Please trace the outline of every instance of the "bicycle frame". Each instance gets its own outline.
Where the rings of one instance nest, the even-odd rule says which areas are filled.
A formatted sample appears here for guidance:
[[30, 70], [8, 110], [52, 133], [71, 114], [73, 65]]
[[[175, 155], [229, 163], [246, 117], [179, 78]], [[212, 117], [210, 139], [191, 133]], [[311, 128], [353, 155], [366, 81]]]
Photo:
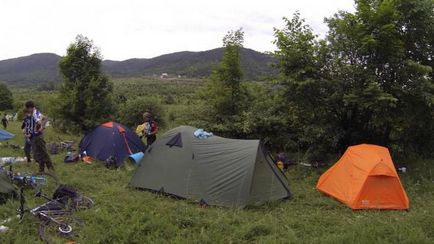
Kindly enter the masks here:
[[6, 173], [12, 182], [17, 182], [17, 183], [26, 185], [34, 187], [35, 186], [40, 185], [44, 186], [47, 185], [47, 180], [45, 177], [32, 175], [16, 175], [13, 170], [12, 167], [12, 165], [10, 165], [8, 171], [5, 170], [4, 167], [0, 167], [0, 170], [6, 171]]
[[[32, 209], [27, 209], [24, 207], [25, 201], [23, 193], [23, 187], [20, 190], [20, 209], [19, 207], [20, 215], [20, 219], [24, 218], [23, 217], [25, 212], [28, 212], [42, 220], [47, 220], [54, 223], [59, 226], [59, 230], [63, 233], [68, 233], [72, 231], [72, 227], [68, 224], [57, 220], [54, 216], [64, 216], [69, 214], [72, 212], [69, 210], [67, 210], [65, 204], [61, 203], [59, 199], [51, 199], [39, 192], [35, 195], [38, 197], [43, 197], [49, 201]], [[54, 208], [53, 210], [53, 205], [58, 205]]]
[[55, 234], [66, 237], [76, 236], [77, 228], [80, 230], [81, 220], [72, 216], [72, 213], [80, 209], [86, 209], [92, 207], [94, 203], [93, 200], [76, 192], [73, 188], [69, 189], [74, 195], [69, 194], [68, 189], [66, 186], [57, 192], [51, 197], [44, 195], [40, 189], [36, 192], [35, 197], [45, 198], [46, 202], [33, 208], [25, 208], [24, 186], [21, 186], [19, 193], [20, 206], [19, 209], [19, 217], [21, 221], [25, 213], [29, 213], [40, 220], [38, 231], [40, 238], [48, 243], [50, 238], [49, 236]]
[[33, 186], [34, 185], [46, 185], [47, 183], [47, 182], [46, 178], [38, 176], [20, 176], [14, 175], [16, 176], [12, 176], [12, 180], [15, 181], [17, 181], [24, 184]]

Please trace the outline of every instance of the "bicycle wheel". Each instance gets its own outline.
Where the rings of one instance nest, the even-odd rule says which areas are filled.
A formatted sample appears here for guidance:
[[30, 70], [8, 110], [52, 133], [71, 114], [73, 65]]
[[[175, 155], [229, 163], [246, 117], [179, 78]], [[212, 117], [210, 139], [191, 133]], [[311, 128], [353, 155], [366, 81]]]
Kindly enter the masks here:
[[94, 203], [94, 202], [91, 198], [84, 196], [81, 195], [75, 198], [68, 198], [66, 203], [68, 211], [69, 210], [76, 211], [89, 209], [93, 207]]
[[38, 191], [42, 191], [51, 198], [52, 195], [58, 187], [59, 185], [59, 181], [57, 177], [57, 176], [52, 173], [44, 172], [39, 172], [33, 175], [33, 176], [35, 180], [34, 181], [32, 185], [35, 190]]
[[89, 209], [93, 207], [95, 203], [94, 202], [91, 198], [85, 196], [81, 196], [79, 200], [78, 202], [77, 200], [76, 209], [78, 210], [82, 210]]
[[38, 229], [38, 233], [41, 239], [42, 240], [47, 243], [60, 243], [65, 242], [65, 240], [75, 241], [79, 238], [79, 234], [81, 230], [84, 226], [83, 222], [79, 219], [75, 217], [68, 215], [63, 216], [58, 216], [53, 218], [61, 225], [56, 223], [50, 219], [44, 219], [40, 224]]

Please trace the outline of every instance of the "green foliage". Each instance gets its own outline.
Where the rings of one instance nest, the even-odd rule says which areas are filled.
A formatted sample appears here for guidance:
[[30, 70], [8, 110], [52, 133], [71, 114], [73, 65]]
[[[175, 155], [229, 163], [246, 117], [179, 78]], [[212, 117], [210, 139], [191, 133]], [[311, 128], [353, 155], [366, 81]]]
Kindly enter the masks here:
[[241, 69], [240, 58], [240, 52], [244, 39], [244, 33], [241, 29], [234, 31], [229, 31], [223, 39], [223, 46], [226, 48], [221, 62], [214, 71], [206, 87], [207, 91], [206, 96], [210, 97], [211, 109], [220, 115], [224, 121], [228, 117], [236, 116], [239, 112], [240, 107], [242, 106], [240, 96], [241, 98], [241, 82], [243, 74]]
[[57, 84], [55, 82], [51, 81], [48, 81], [50, 82], [40, 84], [37, 89], [41, 91], [55, 91], [57, 88]]
[[[432, 51], [428, 47], [432, 46], [434, 18], [429, 11], [433, 5], [432, 1], [386, 1], [367, 0], [356, 2], [356, 13], [341, 12], [327, 20], [330, 30], [324, 40], [318, 40], [297, 12], [292, 19], [283, 18], [286, 26], [282, 29], [275, 29], [275, 43], [278, 49], [275, 53], [280, 71], [281, 100], [287, 113], [281, 118], [287, 121], [291, 132], [296, 134], [295, 144], [300, 148], [323, 155], [327, 152], [337, 152], [352, 144], [371, 143], [389, 146], [402, 155], [410, 152], [429, 153], [434, 143], [433, 102], [434, 94], [432, 74], [433, 60]], [[410, 14], [416, 12], [424, 18]], [[414, 31], [420, 34], [416, 39]], [[417, 19], [418, 27], [412, 20]]]
[[145, 78], [121, 79], [117, 79], [113, 80], [114, 86], [113, 92], [116, 99], [119, 103], [126, 102], [124, 98], [129, 97], [131, 98], [136, 97], [148, 96], [157, 97], [165, 102], [165, 104], [178, 103], [186, 103], [192, 100], [195, 89], [197, 89], [203, 84], [203, 80], [193, 79], [160, 80], [162, 79], [143, 77]]
[[264, 83], [249, 83], [247, 87], [249, 96], [250, 99], [246, 102], [250, 105], [242, 114], [242, 122], [238, 128], [243, 134], [243, 138], [248, 138], [255, 139], [259, 138], [270, 148], [277, 151], [288, 150], [296, 150], [297, 146], [294, 143], [294, 134], [290, 125], [289, 127], [288, 120], [287, 109], [281, 98], [281, 92], [278, 86], [268, 82]]
[[344, 134], [343, 142], [349, 144], [363, 140], [375, 143], [391, 146], [397, 152], [404, 153], [415, 152], [419, 153], [431, 151], [434, 141], [433, 105], [434, 91], [432, 74], [433, 62], [432, 48], [434, 31], [434, 18], [432, 11], [434, 5], [432, 1], [370, 1], [357, 1], [357, 10], [355, 14], [341, 13], [328, 20], [330, 32], [327, 38], [329, 42], [331, 60], [333, 64], [330, 69], [331, 78], [340, 82], [339, 86], [343, 88], [343, 109], [337, 115], [342, 123], [348, 124]]
[[278, 49], [274, 54], [277, 58], [279, 63], [278, 64], [281, 74], [288, 78], [294, 79], [300, 81], [315, 77], [316, 70], [315, 63], [315, 57], [316, 47], [315, 36], [309, 26], [304, 24], [305, 20], [301, 18], [299, 13], [297, 11], [291, 19], [284, 17], [285, 26], [282, 30], [275, 28], [274, 33], [275, 39], [274, 43]]
[[59, 67], [64, 79], [64, 81], [60, 88], [60, 92], [57, 102], [57, 121], [56, 125], [67, 130], [78, 130], [86, 131], [91, 129], [102, 122], [110, 120], [113, 111], [113, 107], [111, 94], [113, 89], [112, 84], [101, 72], [101, 57], [99, 52], [90, 40], [83, 36], [79, 35], [74, 43], [71, 44], [67, 50], [67, 55], [60, 60]]
[[235, 31], [229, 31], [223, 39], [223, 43], [225, 50], [221, 63], [216, 68], [210, 78], [202, 89], [197, 94], [199, 99], [206, 102], [200, 107], [198, 107], [193, 116], [196, 120], [197, 124], [206, 128], [227, 136], [241, 136], [239, 128], [242, 122], [242, 115], [248, 106], [248, 95], [247, 90], [241, 81], [243, 76], [240, 61], [240, 52], [244, 39], [244, 33], [241, 28]]
[[293, 150], [307, 150], [311, 152], [309, 156], [315, 158], [320, 155], [325, 156], [329, 147], [336, 148], [337, 140], [339, 133], [334, 125], [330, 112], [332, 108], [330, 106], [334, 98], [333, 94], [335, 90], [334, 84], [325, 79], [322, 70], [322, 58], [324, 54], [324, 43], [317, 42], [311, 28], [307, 25], [298, 12], [296, 12], [292, 19], [284, 18], [285, 26], [283, 29], [275, 29], [275, 43], [277, 47], [275, 54], [279, 62], [278, 66], [280, 70], [281, 76], [275, 90], [276, 96], [274, 100], [274, 104], [269, 107], [275, 111], [282, 111], [280, 115], [281, 120], [285, 122], [286, 126], [280, 127], [280, 135], [288, 139], [280, 142], [282, 148], [290, 148]]
[[6, 85], [2, 83], [0, 83], [0, 111], [8, 110], [13, 108], [13, 104], [14, 102], [12, 93]]
[[132, 128], [138, 125], [143, 123], [143, 116], [142, 116], [145, 111], [151, 112], [153, 118], [157, 123], [159, 127], [163, 127], [165, 124], [164, 115], [164, 111], [160, 102], [157, 98], [153, 97], [139, 97], [132, 99], [128, 99], [125, 103], [121, 105], [119, 110], [119, 114], [117, 118], [119, 122], [128, 126]]
[[57, 91], [36, 91], [33, 89], [26, 89], [20, 88], [18, 89], [16, 88], [12, 90], [14, 97], [14, 111], [18, 113], [18, 119], [22, 119], [23, 114], [22, 113], [23, 108], [26, 101], [31, 100], [35, 103], [37, 108], [46, 116], [48, 116], [52, 123], [52, 119], [56, 118], [56, 114], [55, 107], [58, 95]]

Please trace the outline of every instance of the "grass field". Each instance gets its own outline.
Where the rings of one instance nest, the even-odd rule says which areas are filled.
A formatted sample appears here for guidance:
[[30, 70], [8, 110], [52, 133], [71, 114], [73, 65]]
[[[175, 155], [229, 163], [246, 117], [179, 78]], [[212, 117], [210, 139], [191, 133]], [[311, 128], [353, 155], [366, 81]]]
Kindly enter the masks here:
[[[64, 152], [54, 157], [56, 172], [62, 182], [75, 187], [95, 200], [96, 204], [94, 208], [76, 214], [86, 223], [76, 243], [434, 243], [434, 160], [407, 162], [411, 165], [409, 172], [401, 176], [405, 188], [409, 196], [411, 207], [410, 211], [353, 211], [336, 201], [317, 192], [314, 187], [321, 172], [300, 166], [289, 169], [288, 175], [293, 196], [292, 200], [271, 203], [267, 205], [242, 209], [231, 209], [214, 207], [202, 208], [191, 202], [169, 198], [131, 188], [128, 183], [133, 171], [128, 169], [110, 170], [98, 163], [87, 165], [83, 163], [69, 164], [63, 163]], [[0, 234], [0, 243], [40, 243], [37, 232], [38, 222], [33, 216], [27, 215], [21, 224], [16, 220], [8, 224], [10, 230], [6, 233]], [[10, 200], [0, 206], [0, 220], [16, 215], [17, 201]], [[79, 141], [78, 137], [58, 134], [48, 127], [46, 137], [48, 142], [67, 140]], [[9, 130], [18, 136], [11, 141], [17, 144], [22, 144], [22, 138], [19, 132], [19, 122], [14, 122]], [[32, 172], [37, 170], [37, 165], [24, 163], [15, 167], [17, 171]], [[0, 156], [22, 156], [22, 151], [0, 148]], [[28, 205], [33, 206], [42, 200], [30, 198], [31, 192], [27, 191]], [[66, 239], [58, 243], [66, 243]]]

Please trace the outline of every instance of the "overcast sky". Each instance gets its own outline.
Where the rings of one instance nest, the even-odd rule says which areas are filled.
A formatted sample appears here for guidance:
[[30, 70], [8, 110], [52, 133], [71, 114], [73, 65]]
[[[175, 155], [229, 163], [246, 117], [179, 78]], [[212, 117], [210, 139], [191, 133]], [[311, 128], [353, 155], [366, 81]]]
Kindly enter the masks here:
[[273, 51], [273, 27], [283, 27], [282, 16], [290, 16], [298, 9], [317, 34], [322, 35], [328, 30], [323, 22], [324, 17], [329, 17], [339, 10], [352, 11], [354, 7], [353, 0], [217, 0], [210, 1], [204, 0], [71, 0], [0, 0], [0, 60], [43, 52], [50, 52], [64, 55], [67, 47], [74, 39], [77, 34], [82, 34], [90, 38], [101, 49], [104, 59], [121, 60], [132, 58], [147, 58], [178, 51], [200, 51], [220, 47], [222, 43], [222, 38], [228, 30], [242, 27], [245, 32], [245, 46], [259, 51]]

